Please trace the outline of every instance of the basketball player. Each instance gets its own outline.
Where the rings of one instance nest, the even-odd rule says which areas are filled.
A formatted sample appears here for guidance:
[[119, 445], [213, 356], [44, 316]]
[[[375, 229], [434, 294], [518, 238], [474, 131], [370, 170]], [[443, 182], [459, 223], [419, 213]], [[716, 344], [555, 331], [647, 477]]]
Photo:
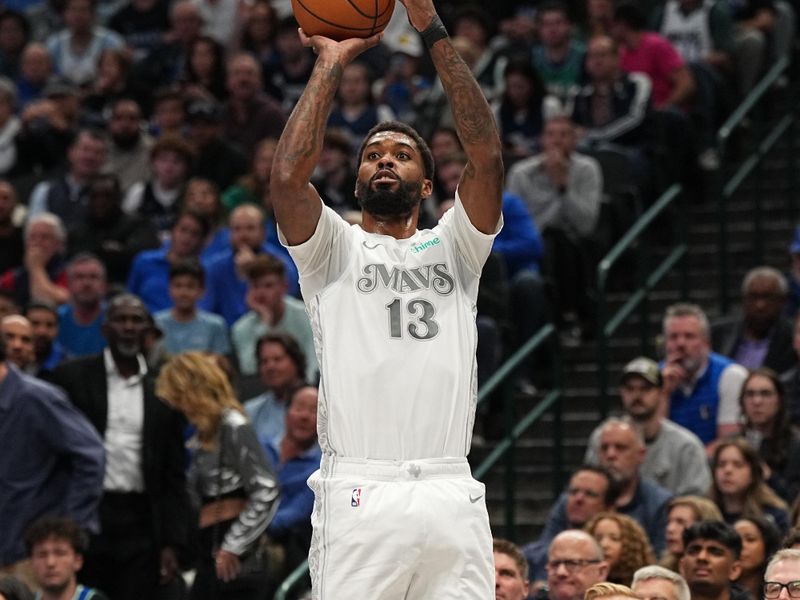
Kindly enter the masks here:
[[433, 160], [427, 145], [413, 129], [401, 123], [383, 123], [372, 129], [360, 148], [356, 195], [362, 205], [363, 225], [351, 227], [323, 202], [309, 181], [322, 148], [326, 119], [345, 66], [366, 49], [378, 43], [380, 36], [336, 42], [319, 36], [300, 38], [318, 54], [313, 73], [280, 139], [271, 176], [271, 197], [282, 237], [299, 268], [302, 291], [312, 323], [321, 372], [318, 427], [323, 456], [321, 467], [308, 481], [315, 493], [314, 534], [309, 558], [315, 599], [484, 599], [494, 597], [493, 553], [483, 485], [472, 478], [467, 462], [476, 401], [475, 310], [480, 271], [500, 227], [503, 172], [500, 143], [488, 105], [470, 71], [453, 48], [431, 0], [402, 0], [412, 25], [422, 34], [448, 97], [468, 160], [452, 207], [432, 230], [417, 231], [420, 203], [432, 193]]

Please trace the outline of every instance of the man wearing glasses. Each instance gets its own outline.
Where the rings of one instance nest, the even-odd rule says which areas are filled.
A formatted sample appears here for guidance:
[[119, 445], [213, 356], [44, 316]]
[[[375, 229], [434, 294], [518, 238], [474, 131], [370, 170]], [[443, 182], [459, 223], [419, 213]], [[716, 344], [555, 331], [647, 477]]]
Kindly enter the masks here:
[[594, 538], [583, 530], [566, 530], [555, 537], [550, 545], [546, 567], [548, 589], [547, 600], [582, 600], [587, 589], [597, 583], [605, 581], [608, 571], [608, 565], [603, 559], [603, 551]]
[[765, 572], [765, 580], [763, 588], [763, 595], [766, 600], [779, 600], [800, 599], [800, 550], [792, 549], [785, 549], [777, 552], [770, 561]]
[[710, 521], [701, 521], [684, 530], [683, 539], [685, 550], [679, 564], [680, 571], [690, 587], [692, 600], [747, 600], [751, 598], [749, 593], [732, 583], [741, 575], [741, 565], [739, 559], [743, 543], [734, 528], [722, 522]]

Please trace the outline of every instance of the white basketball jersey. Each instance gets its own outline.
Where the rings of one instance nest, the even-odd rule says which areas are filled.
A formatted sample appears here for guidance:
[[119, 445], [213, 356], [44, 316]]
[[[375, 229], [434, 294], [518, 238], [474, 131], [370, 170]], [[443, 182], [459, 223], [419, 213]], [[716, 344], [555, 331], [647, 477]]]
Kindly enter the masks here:
[[466, 456], [469, 450], [476, 402], [476, 304], [480, 273], [495, 237], [475, 230], [457, 196], [455, 207], [446, 213], [435, 228], [416, 232], [412, 238], [399, 240], [389, 236], [364, 232], [359, 226], [349, 225], [328, 207], [324, 207], [314, 235], [302, 245], [288, 247], [300, 271], [300, 283], [313, 329], [321, 376], [318, 415], [319, 442], [324, 452], [344, 457], [399, 460]]

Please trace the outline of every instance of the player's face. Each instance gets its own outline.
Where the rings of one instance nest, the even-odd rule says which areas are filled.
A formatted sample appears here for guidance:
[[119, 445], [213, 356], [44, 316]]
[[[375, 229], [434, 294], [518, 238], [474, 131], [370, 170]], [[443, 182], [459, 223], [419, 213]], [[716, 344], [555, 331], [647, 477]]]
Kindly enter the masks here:
[[284, 348], [282, 344], [270, 342], [262, 344], [259, 354], [259, 371], [262, 381], [267, 388], [273, 390], [284, 390], [295, 383], [300, 380], [303, 374], [298, 372], [294, 362]]
[[658, 409], [660, 400], [660, 389], [639, 376], [629, 375], [622, 383], [619, 390], [623, 405], [627, 413], [636, 420], [646, 420], [653, 416]]
[[504, 553], [494, 552], [495, 574], [495, 600], [523, 600], [528, 597], [528, 583], [524, 580], [516, 563], [513, 558]]
[[643, 600], [679, 600], [677, 594], [675, 587], [669, 580], [654, 578], [635, 583], [632, 587], [635, 594]]
[[600, 474], [592, 471], [578, 471], [571, 479], [567, 491], [567, 499], [566, 510], [567, 518], [571, 526], [582, 527], [592, 516], [605, 509], [605, 496], [609, 483], [607, 479]]
[[422, 157], [413, 139], [401, 133], [390, 131], [375, 133], [365, 146], [358, 172], [358, 178], [356, 186], [356, 196], [365, 211], [377, 217], [398, 218], [410, 216], [423, 198], [428, 197], [431, 192], [431, 181], [425, 178]]
[[71, 545], [67, 540], [51, 537], [35, 545], [31, 554], [31, 567], [36, 581], [44, 590], [56, 595], [74, 583], [76, 573], [82, 566], [82, 556], [77, 554]]

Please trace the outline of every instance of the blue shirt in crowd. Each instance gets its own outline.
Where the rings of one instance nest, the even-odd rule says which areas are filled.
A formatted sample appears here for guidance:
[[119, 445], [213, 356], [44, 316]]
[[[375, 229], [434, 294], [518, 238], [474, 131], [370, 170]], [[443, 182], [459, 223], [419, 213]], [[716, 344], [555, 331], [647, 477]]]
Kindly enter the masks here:
[[265, 446], [267, 454], [277, 474], [281, 493], [280, 503], [277, 512], [267, 528], [267, 532], [273, 539], [279, 539], [294, 528], [309, 522], [313, 510], [314, 494], [307, 484], [308, 477], [319, 468], [321, 459], [321, 449], [317, 443], [302, 454], [289, 460], [285, 464], [280, 464], [280, 446], [281, 438], [274, 440]]

